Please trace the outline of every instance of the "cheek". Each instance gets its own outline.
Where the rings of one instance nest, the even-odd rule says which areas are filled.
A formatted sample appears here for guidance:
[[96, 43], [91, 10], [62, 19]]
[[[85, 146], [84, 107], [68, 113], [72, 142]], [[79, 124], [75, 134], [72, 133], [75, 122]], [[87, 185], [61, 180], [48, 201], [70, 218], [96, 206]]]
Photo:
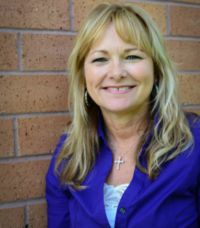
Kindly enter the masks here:
[[134, 79], [135, 80], [140, 84], [152, 83], [152, 82], [154, 79], [153, 73], [149, 71], [144, 71], [143, 69], [141, 70], [137, 69], [139, 70], [133, 70], [131, 73], [131, 74]]
[[136, 77], [138, 81], [145, 83], [152, 84], [153, 84], [154, 79], [154, 75], [153, 64], [152, 66], [151, 62], [145, 63], [147, 62], [140, 62], [142, 63], [138, 63], [137, 67], [134, 67], [132, 71], [132, 75]]
[[91, 82], [92, 84], [92, 80], [93, 76], [92, 78], [93, 73], [91, 69], [91, 68], [86, 65], [84, 68], [84, 75], [87, 88], [89, 85], [90, 87]]
[[95, 93], [95, 90], [98, 85], [98, 77], [95, 77], [98, 75], [95, 75], [94, 71], [91, 69], [86, 69], [85, 72], [85, 78], [86, 86], [88, 91], [91, 96]]
[[90, 87], [92, 90], [92, 87], [96, 87], [101, 86], [101, 84], [104, 78], [105, 73], [103, 69], [98, 67], [94, 67], [90, 66], [91, 67], [85, 67], [84, 71], [85, 79], [87, 87]]

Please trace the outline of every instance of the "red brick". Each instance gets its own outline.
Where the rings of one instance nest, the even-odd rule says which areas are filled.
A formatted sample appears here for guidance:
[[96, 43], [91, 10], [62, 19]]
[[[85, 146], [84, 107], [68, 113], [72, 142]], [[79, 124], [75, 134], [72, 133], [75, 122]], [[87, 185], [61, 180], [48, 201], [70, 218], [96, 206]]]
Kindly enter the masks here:
[[8, 157], [13, 156], [13, 150], [14, 146], [13, 141], [13, 133], [12, 120], [2, 120], [4, 119], [0, 120], [0, 157]]
[[5, 76], [0, 78], [0, 113], [17, 113], [38, 112], [61, 111], [67, 111], [67, 77], [63, 75], [42, 76], [38, 75], [36, 76], [22, 76], [24, 77], [16, 76]]
[[46, 29], [44, 28], [53, 29], [68, 29], [69, 25], [68, 1], [64, 0], [59, 0], [59, 2], [52, 0], [44, 0], [46, 1], [38, 0], [29, 0], [27, 3], [27, 0], [1, 0], [0, 11], [0, 27], [24, 28], [35, 28]]
[[188, 7], [184, 6], [171, 6], [171, 32], [173, 35], [177, 35], [196, 36], [200, 36], [200, 19], [199, 21], [200, 15], [200, 8]]
[[46, 204], [44, 203], [42, 204], [30, 205], [29, 208], [29, 224], [30, 228], [36, 228], [34, 227], [41, 228], [46, 228], [47, 226], [47, 219]]
[[136, 3], [134, 4], [142, 8], [151, 16], [158, 26], [160, 30], [163, 34], [166, 34], [167, 32], [167, 27], [166, 29], [167, 21], [166, 23], [167, 15], [166, 6], [157, 4], [140, 3]]
[[0, 164], [0, 181], [1, 185], [0, 198], [0, 202], [4, 202], [29, 199], [39, 197], [43, 197], [45, 192], [45, 175], [49, 164], [48, 160], [39, 160], [37, 161], [28, 161], [16, 163], [6, 163]]
[[58, 35], [36, 34], [25, 34], [23, 37], [23, 61], [24, 69], [27, 70], [66, 70], [67, 68], [67, 60], [72, 48], [72, 45], [74, 36], [64, 35]]
[[184, 104], [196, 104], [200, 105], [200, 75], [182, 75], [180, 78], [180, 94], [181, 102]]
[[[136, 1], [132, 3], [142, 8], [149, 13], [158, 25], [163, 33], [166, 33], [166, 9], [164, 5], [154, 4], [143, 3], [139, 3]], [[75, 30], [79, 30], [80, 27], [83, 20], [92, 8], [101, 3], [103, 2], [100, 0], [89, 0], [87, 1], [81, 0], [79, 1], [74, 1], [75, 21]], [[108, 2], [116, 3], [121, 1], [112, 0]], [[126, 1], [124, 2], [128, 2], [130, 1]]]
[[172, 58], [176, 64], [178, 69], [181, 70], [199, 70], [200, 68], [200, 60], [199, 62], [200, 56], [200, 41], [193, 41], [173, 40], [167, 40], [166, 45], [169, 51], [169, 53]]
[[0, 70], [15, 70], [18, 68], [17, 53], [17, 48], [16, 41], [17, 43], [17, 38], [16, 34], [6, 33], [0, 33]]
[[0, 228], [20, 228], [24, 227], [24, 208], [22, 207], [18, 207], [20, 208], [14, 208], [0, 209]]
[[47, 117], [37, 117], [33, 118], [21, 119], [18, 120], [19, 132], [19, 137], [20, 151], [21, 155], [30, 154], [40, 154], [49, 153], [53, 151], [60, 136], [69, 123], [69, 118], [65, 116], [49, 116]]

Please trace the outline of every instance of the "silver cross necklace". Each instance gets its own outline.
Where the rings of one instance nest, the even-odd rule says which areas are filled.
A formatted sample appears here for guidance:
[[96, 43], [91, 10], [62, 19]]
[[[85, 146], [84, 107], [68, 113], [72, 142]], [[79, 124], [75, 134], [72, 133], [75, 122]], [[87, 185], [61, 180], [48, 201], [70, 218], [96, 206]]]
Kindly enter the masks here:
[[114, 161], [114, 164], [117, 165], [117, 170], [120, 170], [120, 166], [125, 163], [125, 160], [123, 160], [122, 156], [119, 156], [117, 160]]
[[127, 160], [123, 158], [126, 157], [127, 153], [130, 152], [130, 149], [128, 150], [121, 155], [118, 155], [118, 158], [113, 161], [114, 165], [116, 165], [116, 169], [119, 170], [120, 170], [121, 166], [121, 165], [125, 164], [125, 163]]

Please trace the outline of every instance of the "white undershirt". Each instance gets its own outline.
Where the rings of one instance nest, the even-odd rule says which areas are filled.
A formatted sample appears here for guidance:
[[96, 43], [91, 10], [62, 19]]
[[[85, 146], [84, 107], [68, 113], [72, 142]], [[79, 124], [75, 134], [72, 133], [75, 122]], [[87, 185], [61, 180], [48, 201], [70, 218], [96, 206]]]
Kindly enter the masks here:
[[116, 213], [117, 211], [118, 205], [122, 196], [124, 192], [128, 186], [130, 184], [124, 184], [116, 186], [110, 185], [109, 185], [106, 183], [104, 183], [104, 200], [105, 210], [107, 217], [108, 220], [111, 227], [112, 228], [114, 228], [115, 224]]

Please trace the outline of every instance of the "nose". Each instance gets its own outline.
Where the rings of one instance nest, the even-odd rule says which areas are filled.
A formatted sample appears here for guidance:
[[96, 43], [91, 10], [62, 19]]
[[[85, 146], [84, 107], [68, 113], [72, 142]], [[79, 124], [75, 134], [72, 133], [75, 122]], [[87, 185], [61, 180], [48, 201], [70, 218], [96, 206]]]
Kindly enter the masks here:
[[114, 60], [116, 61], [112, 61], [112, 63], [110, 65], [109, 73], [109, 77], [116, 80], [119, 80], [127, 76], [127, 72], [122, 61], [118, 60]]

